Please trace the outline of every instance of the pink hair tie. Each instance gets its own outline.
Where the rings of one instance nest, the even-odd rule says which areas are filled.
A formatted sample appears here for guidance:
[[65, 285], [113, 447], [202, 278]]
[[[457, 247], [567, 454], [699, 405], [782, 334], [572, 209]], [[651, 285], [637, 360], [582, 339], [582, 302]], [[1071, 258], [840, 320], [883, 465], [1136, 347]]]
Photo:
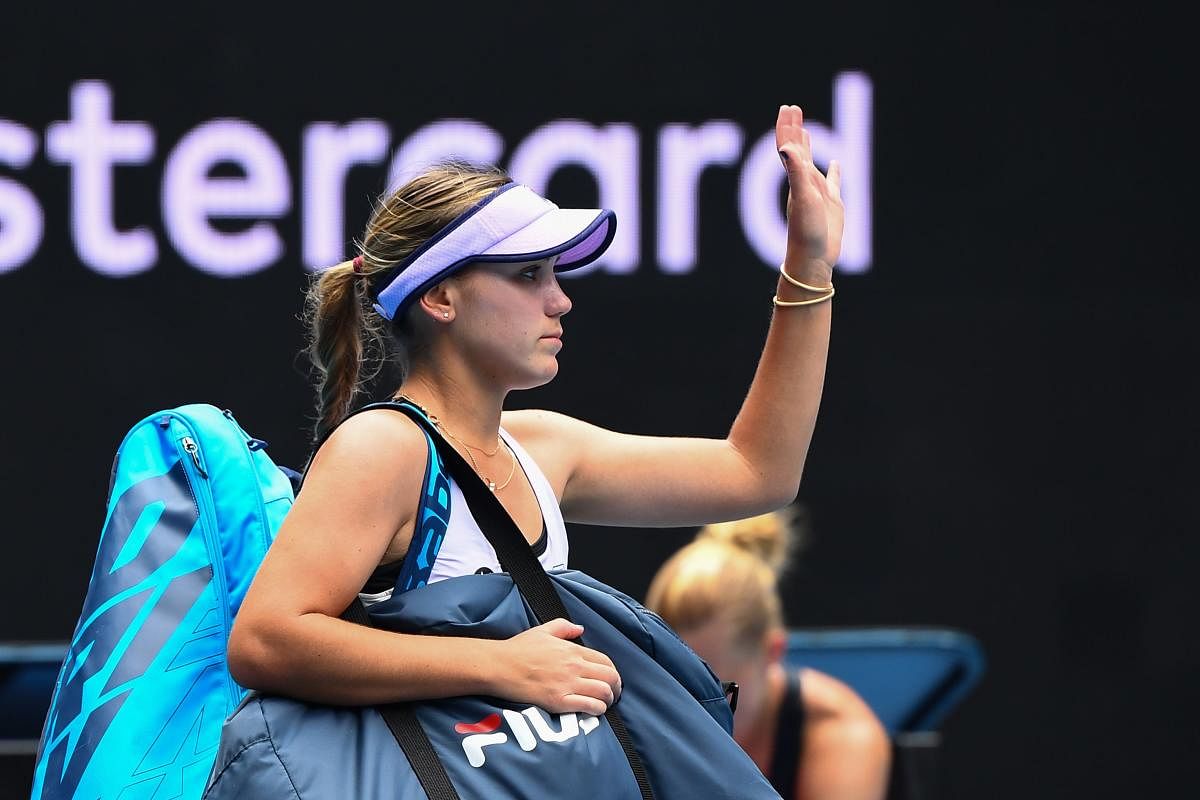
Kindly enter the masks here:
[[361, 255], [355, 257], [352, 262], [354, 272], [359, 275], [363, 274], [363, 259]]

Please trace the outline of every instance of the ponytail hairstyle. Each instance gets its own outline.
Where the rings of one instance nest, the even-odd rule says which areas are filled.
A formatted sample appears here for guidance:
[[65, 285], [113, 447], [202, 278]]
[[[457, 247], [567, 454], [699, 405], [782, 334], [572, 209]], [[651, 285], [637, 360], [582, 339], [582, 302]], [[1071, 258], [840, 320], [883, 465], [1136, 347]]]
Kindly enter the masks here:
[[653, 578], [647, 594], [646, 605], [679, 631], [696, 630], [717, 619], [727, 621], [732, 638], [731, 644], [740, 654], [749, 655], [761, 648], [768, 631], [785, 626], [777, 588], [778, 578], [786, 568], [796, 535], [794, 531], [795, 511], [789, 508], [741, 520], [713, 524], [700, 529], [693, 541], [669, 558]]
[[402, 381], [407, 374], [413, 357], [424, 345], [412, 320], [413, 308], [402, 318], [389, 323], [373, 309], [373, 291], [384, 288], [374, 283], [412, 252], [472, 206], [511, 180], [501, 169], [448, 160], [431, 167], [376, 201], [361, 241], [357, 243], [358, 257], [328, 268], [314, 277], [307, 291], [304, 318], [309, 330], [308, 355], [317, 373], [315, 441], [319, 441], [348, 416], [364, 383], [374, 378], [382, 368], [389, 351]]

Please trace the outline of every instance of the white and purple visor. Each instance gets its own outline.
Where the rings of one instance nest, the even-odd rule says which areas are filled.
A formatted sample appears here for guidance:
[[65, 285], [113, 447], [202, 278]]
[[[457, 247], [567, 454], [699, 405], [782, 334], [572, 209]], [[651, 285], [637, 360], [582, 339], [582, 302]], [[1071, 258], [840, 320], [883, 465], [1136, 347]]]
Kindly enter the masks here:
[[375, 310], [389, 320], [397, 319], [410, 304], [428, 289], [468, 264], [478, 262], [514, 262], [535, 261], [558, 255], [555, 272], [567, 271], [590, 264], [605, 251], [615, 235], [616, 219], [614, 212], [607, 209], [563, 209], [521, 184], [508, 183], [458, 217], [380, 278], [374, 305]]

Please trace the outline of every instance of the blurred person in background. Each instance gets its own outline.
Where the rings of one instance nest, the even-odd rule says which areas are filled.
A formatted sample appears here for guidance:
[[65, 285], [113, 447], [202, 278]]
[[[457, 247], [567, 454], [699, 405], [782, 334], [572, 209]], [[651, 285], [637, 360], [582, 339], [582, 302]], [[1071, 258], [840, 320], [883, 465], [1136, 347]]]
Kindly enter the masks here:
[[693, 541], [670, 557], [653, 577], [645, 605], [662, 616], [709, 665], [722, 681], [735, 681], [739, 687], [734, 728], [734, 737], [786, 800], [881, 800], [887, 792], [891, 747], [887, 733], [871, 709], [847, 684], [814, 669], [789, 670], [783, 663], [787, 639], [777, 584], [795, 547], [794, 510], [786, 509], [740, 520], [702, 527]]

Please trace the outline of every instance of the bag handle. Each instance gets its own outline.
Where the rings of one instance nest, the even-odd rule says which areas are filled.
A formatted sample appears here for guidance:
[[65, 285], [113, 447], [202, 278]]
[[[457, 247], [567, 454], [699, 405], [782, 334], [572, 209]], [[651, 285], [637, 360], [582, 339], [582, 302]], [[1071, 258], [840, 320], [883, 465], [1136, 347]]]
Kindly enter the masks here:
[[[364, 406], [360, 411], [378, 408], [388, 408], [405, 414], [428, 433], [450, 474], [458, 485], [479, 527], [496, 552], [500, 564], [509, 574], [538, 621], [543, 624], [557, 617], [571, 619], [561, 598], [521, 531], [495, 495], [486, 486], [478, 474], [445, 439], [429, 419], [413, 405], [400, 402], [381, 402]], [[645, 768], [619, 711], [611, 704], [604, 714], [625, 754], [644, 800], [653, 800], [653, 794]]]
[[[429, 800], [461, 800], [430, 740], [420, 723], [413, 702], [400, 702], [376, 705], [377, 710], [405, 755]], [[374, 627], [368, 611], [358, 596], [342, 615], [342, 619], [369, 627]]]

